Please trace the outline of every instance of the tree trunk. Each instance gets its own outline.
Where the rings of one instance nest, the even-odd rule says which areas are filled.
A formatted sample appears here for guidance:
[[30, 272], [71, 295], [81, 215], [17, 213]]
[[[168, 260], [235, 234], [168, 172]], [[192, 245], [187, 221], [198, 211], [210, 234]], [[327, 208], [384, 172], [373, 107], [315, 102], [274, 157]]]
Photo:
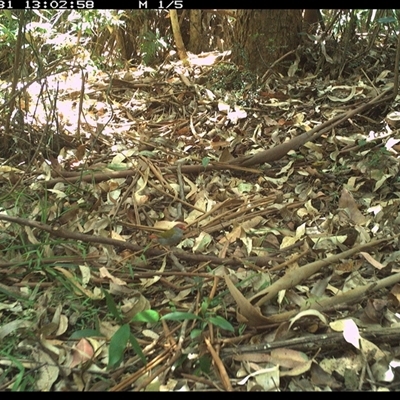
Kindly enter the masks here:
[[190, 40], [188, 46], [189, 51], [195, 54], [199, 53], [203, 50], [202, 45], [203, 43], [202, 36], [204, 37], [202, 30], [202, 26], [201, 22], [202, 16], [201, 10], [190, 10]]
[[314, 33], [317, 31], [318, 25], [320, 25], [322, 30], [325, 30], [325, 26], [321, 13], [319, 9], [306, 9], [304, 10], [303, 21], [303, 30], [306, 32], [310, 33]]
[[300, 36], [302, 21], [301, 9], [284, 9], [282, 10], [238, 10], [233, 36], [232, 58], [235, 63], [243, 65], [247, 69], [251, 70], [255, 72], [262, 73], [276, 60], [288, 52], [296, 48], [300, 42]]
[[187, 55], [185, 47], [182, 38], [178, 19], [177, 12], [176, 10], [169, 10], [171, 25], [174, 37], [178, 55], [180, 59], [184, 64], [187, 63]]

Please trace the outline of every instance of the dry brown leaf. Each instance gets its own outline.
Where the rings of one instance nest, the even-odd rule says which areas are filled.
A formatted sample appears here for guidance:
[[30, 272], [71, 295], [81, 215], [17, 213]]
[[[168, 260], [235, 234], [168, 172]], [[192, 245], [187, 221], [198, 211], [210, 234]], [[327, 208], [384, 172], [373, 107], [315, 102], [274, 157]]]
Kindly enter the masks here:
[[81, 144], [81, 145], [77, 147], [75, 154], [77, 159], [80, 161], [84, 158], [86, 150], [86, 148], [85, 144]]
[[311, 367], [311, 381], [314, 385], [331, 388], [332, 389], [336, 389], [341, 387], [341, 386], [334, 377], [326, 372], [317, 364], [313, 363]]
[[394, 285], [390, 292], [389, 297], [391, 299], [395, 306], [396, 308], [400, 303], [400, 286], [399, 284], [395, 284], [397, 285]]
[[68, 367], [73, 368], [89, 360], [94, 356], [94, 352], [93, 348], [89, 342], [86, 339], [82, 338], [73, 348], [73, 354], [70, 366]]
[[380, 270], [386, 267], [382, 264], [375, 260], [369, 253], [365, 252], [360, 252], [360, 256], [361, 255], [373, 266], [377, 269]]
[[290, 349], [284, 348], [279, 348], [271, 351], [271, 357], [270, 362], [286, 368], [294, 368], [301, 365], [309, 361], [308, 357], [305, 353], [298, 351]]
[[100, 277], [105, 278], [107, 278], [112, 282], [117, 285], [127, 285], [127, 283], [119, 278], [115, 277], [109, 272], [107, 268], [103, 267], [102, 267], [99, 269]]
[[104, 296], [100, 293], [91, 292], [89, 289], [84, 288], [72, 274], [67, 270], [61, 267], [54, 267], [55, 270], [59, 271], [69, 280], [73, 287], [76, 294], [79, 295], [85, 294], [88, 298], [95, 299], [100, 299]]
[[234, 285], [226, 273], [224, 276], [228, 289], [236, 302], [238, 306], [238, 312], [245, 318], [246, 322], [249, 326], [258, 326], [269, 323], [268, 319], [263, 316], [260, 312], [258, 308], [254, 307], [242, 294]]
[[358, 210], [358, 205], [349, 191], [344, 188], [342, 190], [341, 196], [338, 203], [339, 208], [344, 210], [339, 212], [339, 213], [344, 220], [348, 219], [352, 222], [357, 225], [361, 225], [365, 224], [367, 220], [362, 213]]
[[32, 352], [32, 356], [40, 367], [36, 370], [37, 378], [35, 384], [37, 390], [42, 391], [50, 391], [54, 382], [57, 380], [59, 374], [59, 370], [58, 366], [54, 364], [54, 360], [45, 352], [39, 349], [34, 349]]

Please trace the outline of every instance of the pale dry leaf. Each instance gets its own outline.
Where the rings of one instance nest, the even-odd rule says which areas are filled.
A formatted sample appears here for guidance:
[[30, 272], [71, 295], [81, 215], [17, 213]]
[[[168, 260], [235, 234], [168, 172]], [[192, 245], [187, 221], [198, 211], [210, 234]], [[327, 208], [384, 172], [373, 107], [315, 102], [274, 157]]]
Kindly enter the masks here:
[[135, 193], [135, 201], [138, 207], [142, 206], [148, 202], [149, 198], [149, 196], [145, 195], [141, 195], [137, 193]]
[[188, 296], [192, 293], [192, 289], [185, 289], [185, 290], [178, 291], [180, 292], [175, 296], [170, 298], [171, 301], [175, 304], [176, 304], [188, 298]]
[[56, 332], [55, 331], [55, 336], [60, 336], [64, 334], [67, 330], [69, 326], [68, 322], [68, 318], [66, 315], [62, 314], [59, 319], [58, 328]]
[[60, 339], [49, 339], [43, 336], [40, 338], [40, 342], [43, 348], [46, 348], [51, 354], [56, 355], [60, 358], [63, 358], [64, 354], [64, 350], [63, 345], [64, 345], [64, 341]]
[[53, 188], [54, 189], [46, 189], [50, 192], [56, 194], [57, 199], [62, 199], [67, 197], [67, 195], [64, 191]]
[[112, 204], [117, 204], [117, 202], [121, 196], [122, 192], [123, 191], [119, 188], [115, 188], [117, 189], [110, 191], [107, 195], [107, 203], [111, 205]]
[[[113, 229], [111, 232], [111, 238], [116, 240], [125, 241], [124, 237], [119, 234], [119, 233], [114, 231]], [[100, 235], [103, 232], [99, 232]]]
[[161, 336], [157, 333], [151, 330], [147, 329], [143, 329], [141, 333], [143, 334], [143, 336], [151, 339], [155, 341], [158, 341], [160, 337]]
[[85, 294], [88, 298], [95, 299], [99, 300], [99, 299], [103, 298], [93, 293], [88, 289], [84, 288], [78, 281], [71, 273], [71, 272], [63, 268], [59, 267], [54, 267], [54, 269], [60, 272], [69, 280], [73, 287], [76, 294], [79, 295]]
[[250, 230], [254, 228], [260, 224], [265, 223], [265, 219], [260, 216], [256, 216], [256, 217], [251, 218], [242, 223], [241, 226], [245, 232], [249, 232]]
[[289, 370], [285, 371], [281, 371], [280, 374], [281, 377], [288, 376], [296, 376], [301, 375], [308, 371], [311, 367], [313, 362], [313, 360], [309, 360], [303, 364], [297, 366]]
[[79, 392], [83, 392], [85, 388], [85, 382], [81, 373], [79, 373], [73, 372], [72, 375], [73, 381], [77, 391]]
[[168, 379], [168, 380], [165, 384], [161, 385], [160, 386], [160, 392], [170, 392], [174, 391], [175, 388], [179, 382], [177, 381], [179, 380], [172, 379]]
[[19, 329], [29, 329], [31, 328], [33, 323], [28, 321], [22, 320], [15, 320], [1, 326], [0, 327], [0, 340], [4, 339], [7, 336], [15, 332]]
[[310, 237], [310, 238], [315, 244], [313, 248], [313, 249], [317, 250], [321, 250], [323, 249], [327, 250], [331, 250], [335, 248], [340, 244], [342, 244], [347, 240], [348, 236], [346, 235], [339, 235], [329, 236], [317, 235], [319, 236]]
[[141, 194], [142, 191], [147, 188], [148, 181], [150, 174], [150, 169], [146, 164], [146, 167], [142, 169], [142, 174], [137, 183], [136, 188], [135, 194]]
[[224, 242], [233, 243], [243, 235], [244, 233], [241, 226], [235, 226], [232, 231], [226, 234], [220, 241], [220, 243], [226, 243]]
[[275, 366], [261, 370], [259, 374], [255, 375], [255, 382], [262, 387], [264, 391], [278, 390], [278, 389], [280, 385], [280, 378], [282, 375], [280, 371], [278, 366]]
[[37, 390], [42, 391], [50, 391], [54, 383], [57, 379], [59, 375], [59, 369], [57, 365], [55, 365], [54, 361], [48, 354], [43, 351], [39, 349], [33, 349], [32, 356], [37, 363], [40, 367], [36, 372], [37, 376], [35, 380], [35, 385]]
[[122, 164], [126, 157], [123, 153], [118, 153], [112, 158], [111, 162], [111, 166]]
[[84, 228], [83, 233], [87, 233], [91, 231], [95, 232], [97, 234], [108, 227], [110, 223], [110, 220], [107, 216], [103, 218], [90, 219], [84, 224]]
[[[5, 310], [7, 310], [12, 313], [18, 313], [22, 311], [22, 308], [19, 302], [9, 303], [10, 304], [2, 303], [0, 301], [0, 311]], [[0, 288], [4, 290], [9, 290], [9, 287], [5, 285], [0, 284]]]
[[363, 353], [368, 361], [372, 360], [379, 361], [382, 359], [386, 359], [387, 358], [387, 354], [383, 351], [376, 345], [370, 341], [364, 338], [360, 337], [360, 347]]
[[340, 97], [327, 94], [327, 96], [331, 101], [344, 103], [350, 101], [356, 94], [356, 87], [352, 86], [353, 87], [345, 86], [336, 86], [331, 88], [331, 91], [338, 90], [338, 95], [339, 93], [344, 96], [347, 93], [342, 90], [346, 90], [350, 89], [350, 93], [345, 97]]
[[369, 253], [365, 252], [361, 252], [358, 254], [360, 254], [374, 267], [379, 270], [380, 270], [386, 267], [382, 264], [374, 259]]
[[205, 251], [210, 243], [212, 242], [213, 238], [211, 235], [205, 232], [201, 232], [199, 236], [195, 239], [195, 242], [193, 248], [193, 252], [201, 252]]
[[85, 265], [79, 265], [79, 267], [81, 274], [82, 278], [81, 279], [82, 285], [85, 286], [89, 283], [91, 276], [91, 269], [89, 266]]
[[282, 241], [280, 248], [281, 250], [294, 244], [301, 240], [304, 236], [306, 232], [305, 230], [306, 228], [305, 224], [306, 223], [302, 224], [296, 229], [296, 233], [294, 237], [289, 236], [285, 236]]
[[267, 391], [279, 388], [279, 366], [273, 366], [266, 368], [259, 368], [255, 371], [249, 374], [244, 378], [237, 383], [240, 385], [244, 385], [248, 382], [248, 390], [255, 384], [248, 381], [253, 377], [257, 384], [261, 386], [264, 391]]
[[250, 256], [251, 253], [253, 248], [253, 242], [252, 238], [248, 237], [249, 236], [245, 236], [240, 239], [241, 241], [245, 246], [247, 254], [247, 256]]
[[343, 336], [346, 341], [351, 344], [358, 349], [360, 349], [360, 335], [358, 327], [352, 319], [341, 319], [343, 320], [338, 320], [330, 323], [329, 325], [334, 331], [343, 332]]
[[[388, 179], [392, 178], [392, 175], [390, 174], [382, 174], [380, 170], [378, 173], [379, 177], [376, 182], [374, 189], [374, 193], [376, 191], [383, 186], [383, 185]], [[374, 175], [372, 172], [371, 175]]]
[[191, 197], [197, 193], [198, 189], [198, 187], [185, 175], [183, 175], [183, 178], [186, 183], [190, 186], [190, 191], [186, 196], [185, 195], [186, 199], [190, 199]]
[[360, 353], [355, 355], [351, 353], [347, 356], [343, 357], [331, 358], [331, 357], [321, 360], [319, 364], [327, 373], [331, 374], [335, 372], [344, 377], [346, 370], [352, 370], [358, 373], [365, 365], [365, 360], [364, 356]]
[[299, 313], [294, 317], [289, 321], [291, 321], [289, 326], [289, 330], [295, 322], [304, 317], [314, 316], [318, 318], [326, 325], [328, 324], [328, 322], [326, 318], [323, 314], [316, 310], [312, 309], [308, 310], [306, 310]]
[[0, 168], [0, 174], [5, 174], [11, 172], [18, 173], [22, 173], [24, 172], [18, 169], [10, 166], [5, 165], [1, 165]]
[[28, 239], [31, 244], [38, 244], [40, 243], [36, 238], [34, 235], [32, 228], [25, 226], [24, 228], [27, 235]]
[[54, 312], [53, 317], [51, 322], [58, 324], [59, 322], [60, 317], [62, 312], [62, 304], [58, 304]]
[[154, 224], [154, 228], [156, 229], [163, 230], [167, 230], [171, 229], [176, 225], [180, 223], [177, 220], [176, 222], [172, 221], [158, 221]]

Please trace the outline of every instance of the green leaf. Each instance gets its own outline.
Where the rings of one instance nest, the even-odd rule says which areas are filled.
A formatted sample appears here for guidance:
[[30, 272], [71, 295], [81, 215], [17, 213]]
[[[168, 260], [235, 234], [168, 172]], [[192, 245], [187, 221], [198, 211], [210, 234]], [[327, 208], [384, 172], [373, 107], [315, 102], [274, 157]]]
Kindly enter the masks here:
[[208, 298], [206, 298], [202, 303], [200, 309], [200, 314], [203, 315], [205, 314], [208, 308], [210, 303], [210, 299]]
[[130, 334], [130, 342], [132, 346], [132, 347], [136, 353], [141, 359], [144, 364], [147, 364], [147, 360], [144, 354], [143, 353], [141, 348], [138, 342], [133, 334]]
[[111, 313], [118, 321], [122, 321], [122, 319], [119, 310], [118, 310], [113, 298], [112, 297], [105, 289], [103, 292], [105, 296], [106, 300], [106, 303], [108, 308]]
[[202, 160], [202, 165], [205, 169], [209, 164], [210, 162], [210, 158], [206, 157], [205, 156]]
[[199, 367], [202, 373], [209, 374], [210, 374], [211, 371], [212, 359], [209, 355], [205, 355], [199, 358]]
[[247, 183], [243, 182], [239, 184], [237, 190], [238, 188], [238, 191], [246, 193], [247, 192], [251, 192], [253, 188], [253, 185], [251, 183]]
[[159, 321], [160, 317], [158, 312], [154, 310], [146, 310], [141, 312], [140, 312], [133, 317], [131, 321], [134, 322], [138, 322], [155, 323]]
[[5, 355], [7, 356], [5, 357], [10, 359], [12, 363], [11, 365], [17, 367], [19, 371], [17, 374], [15, 374], [13, 379], [14, 383], [11, 388], [11, 391], [19, 391], [24, 390], [24, 388], [20, 386], [23, 384], [23, 380], [25, 375], [25, 369], [22, 363], [15, 358], [10, 355]]
[[191, 339], [195, 339], [201, 335], [202, 331], [201, 329], [192, 329], [190, 333], [190, 337]]
[[115, 171], [121, 171], [129, 169], [125, 163], [110, 163], [112, 164], [108, 164], [107, 167], [108, 168]]
[[111, 339], [109, 349], [109, 359], [107, 368], [110, 369], [114, 367], [118, 367], [122, 361], [123, 355], [130, 337], [130, 329], [128, 323], [120, 327], [114, 334]]
[[377, 21], [378, 23], [383, 24], [387, 24], [396, 22], [396, 19], [393, 17], [389, 16], [387, 17], [379, 18]]
[[176, 311], [176, 312], [169, 313], [163, 316], [162, 316], [161, 320], [170, 320], [174, 321], [189, 320], [200, 320], [201, 318], [193, 313], [181, 312]]
[[157, 155], [152, 151], [145, 150], [140, 152], [139, 151], [139, 155], [142, 155], [144, 157], [153, 158]]
[[227, 330], [231, 332], [234, 332], [234, 328], [233, 327], [227, 320], [222, 317], [218, 316], [214, 316], [216, 317], [210, 317], [209, 320], [212, 324], [222, 329]]
[[248, 326], [244, 324], [240, 324], [239, 327], [238, 332], [239, 336], [242, 336], [243, 335], [245, 330], [247, 327]]

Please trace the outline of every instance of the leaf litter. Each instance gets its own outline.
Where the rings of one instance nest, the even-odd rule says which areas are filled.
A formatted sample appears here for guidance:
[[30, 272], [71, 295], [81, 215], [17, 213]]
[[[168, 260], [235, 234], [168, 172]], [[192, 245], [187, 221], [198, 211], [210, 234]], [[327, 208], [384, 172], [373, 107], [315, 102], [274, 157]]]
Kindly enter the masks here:
[[[316, 76], [284, 77], [273, 74], [257, 84], [230, 62], [227, 53], [208, 63], [192, 62], [187, 66], [171, 61], [156, 69], [139, 67], [110, 76], [100, 73], [84, 82], [73, 71], [45, 78], [48, 88], [59, 78], [65, 83], [56, 118], [62, 129], [42, 160], [35, 158], [27, 164], [3, 164], [0, 173], [9, 190], [0, 213], [2, 257], [1, 262], [0, 338], [16, 347], [0, 360], [0, 370], [5, 374], [0, 387], [6, 389], [30, 375], [35, 377], [32, 387], [38, 390], [148, 390], [167, 391], [216, 390], [396, 390], [399, 386], [398, 362], [399, 308], [399, 150], [395, 114], [382, 115], [378, 106], [390, 102], [390, 72], [381, 70], [373, 86], [357, 73], [339, 82]], [[178, 220], [186, 224], [185, 235], [177, 248], [160, 247], [149, 239], [150, 234], [171, 228]], [[39, 104], [32, 115], [27, 104], [24, 117], [37, 132], [46, 123], [45, 104], [34, 85], [30, 102]], [[83, 96], [83, 120], [78, 117], [77, 101]]]

